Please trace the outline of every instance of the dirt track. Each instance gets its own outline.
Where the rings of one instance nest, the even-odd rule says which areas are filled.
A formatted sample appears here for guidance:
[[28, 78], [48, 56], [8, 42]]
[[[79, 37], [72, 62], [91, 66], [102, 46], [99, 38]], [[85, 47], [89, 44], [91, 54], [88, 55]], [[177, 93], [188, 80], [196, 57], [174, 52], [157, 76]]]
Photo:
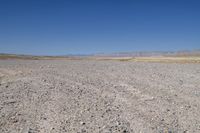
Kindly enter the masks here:
[[33, 60], [27, 61], [19, 60], [0, 60], [0, 132], [3, 133], [55, 133], [62, 132], [75, 133], [129, 133], [154, 133], [158, 132], [169, 133], [177, 132], [184, 133], [200, 132], [200, 64], [177, 64], [130, 62], [107, 61], [71, 60]]

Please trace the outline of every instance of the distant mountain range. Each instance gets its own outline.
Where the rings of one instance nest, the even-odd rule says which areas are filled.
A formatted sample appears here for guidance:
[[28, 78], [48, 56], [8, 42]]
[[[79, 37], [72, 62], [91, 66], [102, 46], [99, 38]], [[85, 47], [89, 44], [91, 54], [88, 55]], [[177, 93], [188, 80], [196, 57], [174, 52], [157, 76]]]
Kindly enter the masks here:
[[171, 51], [164, 51], [166, 52], [159, 51], [141, 52], [120, 52], [107, 54], [105, 53], [95, 54], [92, 56], [103, 57], [143, 57], [158, 56], [200, 56], [200, 49], [198, 50], [194, 50], [188, 51], [190, 50], [178, 51], [173, 52]]
[[194, 50], [188, 51], [190, 50], [178, 51], [174, 52], [170, 51], [166, 51], [164, 52], [160, 51], [156, 51], [144, 52], [146, 51], [140, 52], [124, 52], [106, 53], [102, 53], [86, 55], [87, 54], [68, 54], [60, 56], [35, 56], [35, 55], [11, 54], [0, 53], [0, 57], [1, 59], [14, 58], [30, 59], [34, 59], [51, 58], [76, 58], [93, 57], [153, 57], [157, 56], [170, 57], [176, 56], [180, 57], [191, 56], [199, 56], [200, 58], [200, 49], [196, 50]]

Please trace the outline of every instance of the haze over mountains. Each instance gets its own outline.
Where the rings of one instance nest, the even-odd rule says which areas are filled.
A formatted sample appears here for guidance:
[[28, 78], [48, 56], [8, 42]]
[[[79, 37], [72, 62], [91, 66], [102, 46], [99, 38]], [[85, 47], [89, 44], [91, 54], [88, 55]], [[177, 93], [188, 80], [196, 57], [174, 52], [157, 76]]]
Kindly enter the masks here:
[[95, 57], [143, 57], [160, 56], [176, 56], [180, 57], [185, 56], [200, 56], [200, 49], [196, 49], [198, 50], [191, 50], [173, 51], [144, 51], [126, 52], [121, 52], [107, 53], [103, 53], [85, 54], [73, 54], [59, 55], [55, 56], [47, 55], [33, 55], [19, 54], [1, 53], [0, 54], [1, 57], [16, 57], [14, 56], [21, 57], [31, 58], [34, 57], [86, 57], [90, 56]]
[[123, 52], [107, 53], [103, 53], [95, 54], [95, 56], [104, 56], [119, 57], [143, 57], [148, 56], [146, 57], [151, 56], [200, 56], [200, 49], [196, 50], [192, 50], [176, 51], [146, 51], [130, 52]]

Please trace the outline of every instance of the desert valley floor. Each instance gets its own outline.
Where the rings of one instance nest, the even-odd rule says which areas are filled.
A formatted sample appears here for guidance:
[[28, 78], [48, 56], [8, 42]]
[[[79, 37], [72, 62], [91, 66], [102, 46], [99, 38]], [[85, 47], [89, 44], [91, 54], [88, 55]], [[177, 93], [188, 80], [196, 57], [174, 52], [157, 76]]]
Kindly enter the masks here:
[[184, 63], [186, 64], [170, 63], [158, 63], [119, 61], [74, 60], [0, 60], [0, 132], [5, 133], [95, 133], [185, 133], [200, 132], [200, 64]]

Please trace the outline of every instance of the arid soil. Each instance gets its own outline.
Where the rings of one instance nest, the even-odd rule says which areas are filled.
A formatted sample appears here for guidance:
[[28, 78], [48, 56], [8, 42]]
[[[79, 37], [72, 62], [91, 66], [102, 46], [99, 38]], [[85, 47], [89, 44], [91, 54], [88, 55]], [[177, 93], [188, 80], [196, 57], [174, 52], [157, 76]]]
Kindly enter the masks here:
[[0, 133], [92, 133], [182, 133], [200, 133], [200, 64], [153, 63], [144, 62], [112, 61], [76, 60], [0, 60]]

